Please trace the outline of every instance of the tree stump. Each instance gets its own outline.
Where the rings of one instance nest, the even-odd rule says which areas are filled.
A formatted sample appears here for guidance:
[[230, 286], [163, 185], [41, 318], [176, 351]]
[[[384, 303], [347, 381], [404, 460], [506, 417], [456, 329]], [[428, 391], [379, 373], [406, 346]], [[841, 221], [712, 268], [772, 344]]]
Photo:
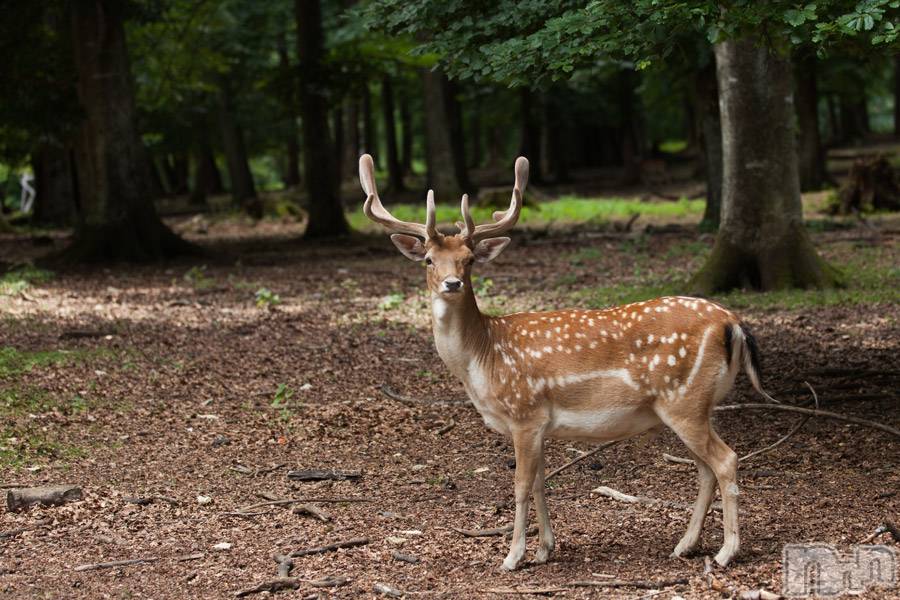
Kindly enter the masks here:
[[874, 210], [900, 210], [900, 186], [896, 172], [887, 159], [882, 155], [858, 158], [851, 167], [848, 180], [841, 188], [838, 195], [838, 201], [831, 208], [831, 213], [844, 215], [858, 213], [870, 212]]

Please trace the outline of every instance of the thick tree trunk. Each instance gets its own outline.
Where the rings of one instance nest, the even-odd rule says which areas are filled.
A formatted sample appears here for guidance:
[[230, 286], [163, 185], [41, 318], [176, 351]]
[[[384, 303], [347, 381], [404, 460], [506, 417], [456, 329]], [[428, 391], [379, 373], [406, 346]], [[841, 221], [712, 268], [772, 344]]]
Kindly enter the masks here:
[[789, 61], [770, 53], [766, 47], [751, 39], [729, 40], [715, 46], [719, 84], [723, 148], [723, 199], [721, 223], [713, 250], [707, 262], [691, 283], [693, 293], [708, 294], [737, 287], [746, 287], [763, 290], [790, 288], [826, 287], [835, 284], [837, 273], [818, 256], [804, 227], [795, 147], [792, 79]]
[[32, 162], [35, 179], [35, 200], [32, 221], [39, 224], [67, 225], [72, 222], [74, 214], [73, 176], [70, 153], [65, 147], [44, 143], [33, 157]]
[[412, 173], [413, 147], [413, 130], [412, 115], [406, 94], [401, 94], [399, 105], [401, 128], [401, 165], [404, 176]]
[[719, 95], [714, 58], [707, 66], [695, 73], [692, 94], [695, 114], [699, 115], [699, 130], [698, 143], [701, 150], [700, 154], [707, 186], [707, 199], [701, 225], [702, 230], [715, 230], [720, 222], [722, 191], [722, 135], [719, 105]]
[[344, 109], [342, 104], [338, 104], [331, 112], [331, 121], [334, 138], [334, 142], [332, 150], [334, 154], [333, 158], [335, 171], [335, 178], [340, 190], [340, 184], [344, 181], [344, 177], [349, 174], [344, 169], [345, 164], [344, 160], [345, 148], [346, 144], [345, 139], [346, 136], [344, 126], [345, 124]]
[[217, 113], [229, 177], [231, 195], [235, 205], [245, 211], [254, 218], [262, 218], [262, 205], [258, 198], [245, 147], [243, 132], [236, 118], [231, 92], [223, 78]]
[[635, 108], [637, 103], [636, 90], [638, 77], [632, 69], [622, 69], [619, 74], [618, 81], [618, 88], [619, 111], [622, 119], [621, 128], [621, 158], [623, 166], [623, 171], [621, 184], [626, 185], [634, 184], [640, 182], [640, 161], [641, 155], [640, 141], [637, 135], [636, 113]]
[[381, 91], [383, 119], [384, 121], [387, 155], [388, 181], [389, 189], [393, 192], [405, 191], [402, 168], [400, 161], [397, 143], [393, 88], [389, 76], [382, 77]]
[[109, 0], [80, 0], [70, 3], [73, 51], [78, 78], [77, 91], [84, 118], [76, 135], [75, 154], [77, 177], [77, 196], [80, 208], [74, 243], [68, 251], [68, 258], [76, 260], [102, 260], [106, 259], [147, 260], [157, 259], [196, 250], [178, 237], [161, 222], [154, 206], [149, 161], [135, 126], [134, 98], [120, 3]]
[[424, 86], [426, 151], [426, 158], [428, 169], [428, 187], [435, 190], [440, 197], [455, 200], [468, 191], [466, 182], [460, 179], [460, 171], [455, 163], [456, 155], [454, 148], [450, 111], [448, 104], [452, 99], [448, 89], [446, 78], [443, 73], [427, 70], [423, 72]]
[[541, 137], [541, 121], [539, 117], [541, 110], [540, 102], [537, 94], [527, 87], [522, 87], [520, 91], [520, 125], [521, 137], [519, 154], [528, 158], [530, 167], [529, 181], [538, 184], [543, 182], [542, 172]]
[[469, 179], [466, 159], [463, 120], [463, 112], [461, 104], [458, 99], [459, 93], [459, 84], [444, 77], [443, 83], [444, 87], [445, 104], [450, 130], [450, 137], [453, 154], [453, 162], [457, 179], [465, 189], [471, 193], [475, 191]]
[[825, 185], [827, 178], [824, 149], [821, 143], [818, 120], [818, 99], [816, 69], [816, 60], [814, 56], [795, 61], [795, 102], [798, 130], [797, 148], [799, 165], [800, 185], [802, 191], [819, 190]]
[[328, 74], [322, 63], [323, 36], [320, 0], [295, 0], [295, 16], [297, 25], [298, 67], [300, 86], [299, 102], [303, 124], [305, 184], [309, 199], [308, 208], [309, 216], [305, 236], [309, 238], [348, 234], [349, 228], [341, 205], [332, 143], [328, 123], [328, 105], [322, 91]]
[[[284, 96], [286, 118], [287, 122], [285, 130], [286, 148], [286, 163], [283, 175], [283, 181], [286, 188], [297, 187], [300, 183], [300, 172], [299, 168], [300, 156], [295, 110], [294, 94], [289, 92]], [[279, 73], [287, 86], [292, 87], [291, 67], [285, 29], [278, 31], [276, 43], [279, 60]]]

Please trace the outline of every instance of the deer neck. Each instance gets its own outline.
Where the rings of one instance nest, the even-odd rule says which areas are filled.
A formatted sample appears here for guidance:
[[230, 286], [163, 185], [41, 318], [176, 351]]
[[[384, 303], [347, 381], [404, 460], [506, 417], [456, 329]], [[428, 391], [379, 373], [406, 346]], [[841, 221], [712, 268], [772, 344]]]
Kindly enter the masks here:
[[465, 382], [469, 380], [469, 371], [473, 364], [483, 362], [490, 346], [485, 318], [479, 309], [469, 280], [464, 283], [463, 297], [447, 300], [439, 294], [432, 294], [433, 332], [438, 353], [451, 372]]

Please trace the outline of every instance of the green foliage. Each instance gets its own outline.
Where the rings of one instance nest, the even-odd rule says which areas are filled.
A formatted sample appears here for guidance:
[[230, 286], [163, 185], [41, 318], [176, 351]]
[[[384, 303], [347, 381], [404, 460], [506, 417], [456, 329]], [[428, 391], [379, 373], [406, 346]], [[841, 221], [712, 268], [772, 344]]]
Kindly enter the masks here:
[[269, 288], [263, 287], [257, 290], [255, 294], [255, 303], [258, 308], [271, 308], [281, 303], [281, 299], [279, 295], [273, 292]]
[[15, 295], [30, 288], [34, 284], [45, 283], [53, 279], [55, 275], [52, 271], [41, 269], [31, 266], [24, 266], [5, 273], [0, 279], [0, 296], [5, 295]]
[[282, 408], [287, 405], [287, 404], [294, 395], [295, 391], [287, 385], [281, 382], [277, 387], [272, 403], [272, 408]]
[[405, 296], [399, 292], [394, 292], [382, 298], [377, 307], [382, 310], [392, 310], [400, 306], [405, 301]]
[[215, 284], [215, 280], [207, 274], [207, 265], [192, 266], [183, 276], [183, 280], [193, 287], [195, 289], [200, 290], [209, 289]]
[[472, 283], [475, 294], [481, 297], [485, 297], [489, 295], [490, 291], [493, 287], [494, 283], [492, 279], [475, 275], [472, 275]]
[[73, 361], [82, 360], [105, 353], [98, 350], [93, 351], [83, 350], [47, 350], [27, 351], [8, 346], [0, 347], [0, 378], [10, 378], [19, 376], [36, 368]]

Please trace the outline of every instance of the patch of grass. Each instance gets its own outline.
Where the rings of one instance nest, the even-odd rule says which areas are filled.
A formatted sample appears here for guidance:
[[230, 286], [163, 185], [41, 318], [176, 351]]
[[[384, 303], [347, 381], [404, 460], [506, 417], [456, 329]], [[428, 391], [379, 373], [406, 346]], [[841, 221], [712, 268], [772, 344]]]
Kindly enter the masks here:
[[211, 277], [207, 274], [207, 265], [192, 266], [183, 276], [183, 280], [193, 287], [195, 289], [202, 290], [211, 288], [215, 283], [215, 279]]
[[[790, 289], [767, 292], [754, 292], [739, 290], [714, 296], [713, 299], [731, 308], [776, 309], [794, 310], [817, 307], [841, 305], [865, 305], [900, 302], [900, 268], [892, 263], [889, 249], [882, 248], [856, 249], [852, 257], [839, 266], [846, 276], [846, 287], [821, 290]], [[585, 290], [578, 293], [581, 298], [586, 298], [589, 306], [599, 308], [645, 300], [665, 295], [685, 294], [688, 280], [677, 277], [648, 274], [628, 282]]]
[[40, 459], [69, 460], [86, 456], [86, 451], [82, 448], [76, 446], [68, 445], [50, 439], [40, 432], [30, 428], [19, 429], [5, 426], [0, 432], [0, 467], [11, 468], [22, 468]]
[[52, 350], [26, 351], [19, 350], [13, 347], [0, 347], [0, 378], [5, 378], [18, 376], [28, 372], [35, 368], [64, 362], [84, 360], [90, 357], [107, 352], [103, 350], [62, 350], [58, 349]]
[[569, 255], [568, 260], [570, 264], [578, 266], [593, 262], [599, 261], [603, 257], [603, 253], [597, 247], [585, 247]]
[[661, 152], [673, 154], [681, 152], [685, 150], [687, 146], [687, 141], [679, 139], [669, 139], [671, 140], [666, 140], [659, 144], [659, 149]]
[[[702, 199], [689, 200], [684, 198], [674, 202], [645, 202], [635, 199], [613, 198], [587, 198], [572, 196], [564, 196], [554, 201], [542, 203], [539, 207], [524, 206], [520, 215], [519, 222], [526, 225], [546, 225], [552, 223], [604, 223], [614, 219], [628, 218], [636, 212], [646, 216], [665, 216], [669, 217], [693, 215], [701, 215], [706, 201]], [[425, 201], [420, 204], [410, 205], [403, 204], [390, 206], [389, 210], [400, 220], [421, 222], [425, 220]], [[459, 206], [455, 204], [439, 204], [436, 208], [436, 218], [439, 223], [452, 223], [460, 219]], [[361, 230], [373, 230], [377, 228], [358, 210], [350, 211], [347, 216], [353, 228]], [[494, 208], [476, 206], [471, 209], [472, 217], [478, 222], [492, 222], [491, 214]]]
[[41, 269], [31, 266], [25, 266], [10, 271], [4, 274], [0, 279], [0, 295], [5, 295], [9, 296], [18, 294], [26, 290], [34, 284], [45, 283], [53, 279], [55, 274], [51, 271]]

